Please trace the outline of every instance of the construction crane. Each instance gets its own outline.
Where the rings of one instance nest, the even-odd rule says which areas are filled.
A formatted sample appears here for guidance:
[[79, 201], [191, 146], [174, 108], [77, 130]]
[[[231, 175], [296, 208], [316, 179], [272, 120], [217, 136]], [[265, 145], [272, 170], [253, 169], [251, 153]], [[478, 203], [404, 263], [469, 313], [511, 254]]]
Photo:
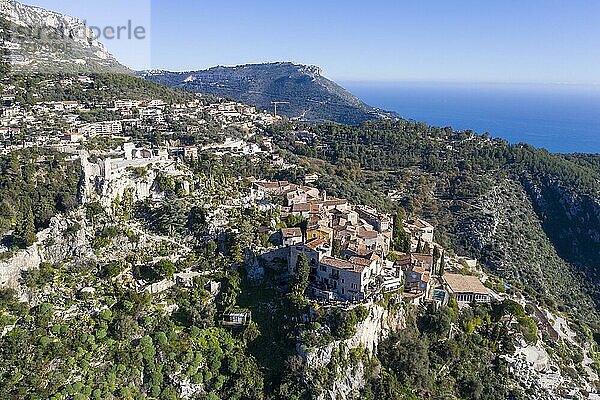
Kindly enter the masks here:
[[289, 102], [281, 101], [273, 101], [270, 103], [274, 105], [274, 117], [277, 117], [277, 109], [278, 105], [289, 104], [287, 105], [291, 104]]

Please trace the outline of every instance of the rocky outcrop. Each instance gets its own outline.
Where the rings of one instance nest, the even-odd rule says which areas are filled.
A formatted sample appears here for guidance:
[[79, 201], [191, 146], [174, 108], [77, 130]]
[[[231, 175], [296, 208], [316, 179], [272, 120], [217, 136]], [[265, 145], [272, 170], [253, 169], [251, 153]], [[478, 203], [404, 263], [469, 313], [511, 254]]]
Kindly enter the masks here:
[[[536, 400], [546, 400], [584, 398], [597, 399], [600, 394], [600, 383], [598, 375], [591, 367], [593, 361], [588, 354], [591, 343], [582, 345], [578, 342], [576, 333], [569, 326], [568, 321], [544, 309], [538, 313], [541, 313], [545, 322], [551, 327], [556, 336], [553, 340], [565, 349], [565, 353], [572, 352], [580, 352], [583, 356], [581, 361], [577, 361], [578, 366], [571, 360], [562, 359], [559, 352], [555, 350], [550, 351], [545, 343], [541, 339], [534, 345], [521, 341], [517, 344], [515, 354], [504, 357], [508, 363], [508, 370], [520, 386], [532, 394], [530, 398]], [[578, 373], [566, 373], [569, 369]], [[582, 396], [582, 393], [589, 393], [589, 396]]]
[[[0, 261], [0, 288], [5, 287], [12, 288], [18, 291], [24, 300], [29, 292], [21, 286], [20, 281], [24, 272], [39, 268], [41, 263], [46, 262], [53, 264], [73, 260], [77, 263], [81, 264], [95, 258], [94, 254], [89, 244], [90, 234], [82, 210], [67, 217], [63, 215], [58, 215], [52, 218], [49, 228], [37, 233], [37, 242], [29, 248], [19, 251], [7, 260]], [[78, 229], [69, 229], [75, 225]]]
[[8, 288], [19, 289], [19, 281], [23, 272], [37, 268], [42, 261], [42, 258], [39, 244], [34, 244], [33, 246], [25, 250], [20, 251], [11, 258], [7, 260], [0, 261], [0, 288]]
[[8, 31], [7, 38], [2, 47], [6, 49], [13, 64], [13, 68], [18, 71], [35, 72], [113, 72], [128, 73], [127, 68], [118, 63], [116, 59], [111, 55], [95, 36], [92, 30], [79, 19], [41, 8], [22, 4], [15, 0], [0, 0], [0, 17], [8, 22]]
[[[145, 160], [107, 159], [100, 159], [95, 162], [90, 162], [88, 153], [83, 150], [80, 154], [82, 169], [82, 178], [79, 190], [80, 200], [82, 204], [99, 201], [108, 211], [114, 199], [123, 199], [129, 191], [132, 201], [142, 201], [151, 197], [161, 197], [161, 193], [155, 182], [160, 173], [172, 176], [181, 176], [185, 174], [176, 168], [174, 161], [166, 159], [152, 158]], [[141, 175], [132, 170], [136, 168], [144, 171]], [[186, 180], [185, 188], [189, 193], [189, 185]]]
[[323, 377], [316, 376], [325, 370], [329, 370], [337, 377], [330, 381], [319, 396], [319, 400], [349, 400], [357, 397], [358, 393], [364, 388], [367, 379], [364, 358], [353, 356], [352, 353], [357, 354], [365, 353], [371, 356], [376, 354], [379, 344], [393, 332], [401, 330], [406, 327], [404, 308], [391, 311], [379, 305], [372, 304], [368, 306], [369, 316], [362, 322], [357, 325], [355, 334], [350, 339], [335, 341], [325, 346], [308, 349], [299, 344], [297, 348], [298, 353], [304, 361], [308, 371], [309, 380], [318, 380]]

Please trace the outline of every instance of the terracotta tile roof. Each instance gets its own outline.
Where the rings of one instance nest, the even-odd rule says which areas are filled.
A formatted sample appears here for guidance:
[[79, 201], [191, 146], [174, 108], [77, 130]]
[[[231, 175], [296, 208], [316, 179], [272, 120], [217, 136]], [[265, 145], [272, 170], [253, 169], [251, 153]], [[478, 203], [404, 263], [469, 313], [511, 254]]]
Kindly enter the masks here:
[[378, 254], [375, 252], [374, 252], [370, 255], [369, 259], [372, 261], [378, 261], [382, 259], [382, 257]]
[[321, 264], [323, 264], [334, 268], [339, 269], [357, 272], [362, 272], [365, 268], [365, 266], [355, 264], [349, 261], [330, 257], [325, 257], [321, 260]]
[[372, 262], [373, 261], [368, 259], [360, 257], [351, 257], [349, 260], [350, 262], [354, 264], [363, 266], [367, 267], [371, 265]]
[[415, 266], [417, 267], [413, 267], [411, 272], [417, 273], [423, 275], [426, 273], [426, 269], [420, 266]]
[[376, 239], [378, 236], [378, 232], [370, 230], [367, 230], [363, 228], [362, 228], [358, 230], [358, 235], [360, 238], [367, 239]]
[[443, 277], [444, 280], [448, 285], [451, 291], [455, 293], [463, 293], [486, 294], [491, 294], [490, 290], [486, 287], [483, 284], [478, 277], [474, 276], [463, 275], [455, 274], [444, 274]]
[[425, 272], [422, 276], [421, 280], [424, 282], [429, 282], [431, 278], [430, 274], [429, 272]]
[[316, 238], [306, 243], [306, 246], [314, 250], [318, 248], [320, 246], [326, 244], [328, 244], [328, 241], [324, 239], [320, 238]]
[[302, 237], [302, 232], [300, 228], [282, 228], [281, 230], [283, 238], [285, 239], [287, 238]]
[[362, 257], [368, 257], [372, 252], [373, 251], [369, 249], [363, 244], [359, 244], [353, 243], [348, 246], [348, 250], [353, 252]]
[[320, 212], [321, 210], [321, 206], [317, 204], [310, 203], [310, 212], [316, 214]]
[[286, 186], [290, 183], [287, 181], [272, 182], [270, 181], [256, 181], [255, 184], [264, 188], [269, 189], [273, 189], [282, 187]]
[[331, 199], [333, 200], [328, 200], [323, 202], [324, 206], [329, 207], [333, 207], [341, 205], [345, 205], [348, 204], [348, 201], [344, 199]]
[[298, 203], [293, 205], [292, 206], [292, 212], [309, 212], [310, 210], [310, 204], [306, 203]]
[[420, 229], [434, 227], [426, 221], [425, 221], [421, 219], [417, 219], [415, 220], [409, 221], [409, 224]]
[[416, 263], [423, 263], [431, 265], [433, 264], [433, 255], [412, 253], [411, 256], [412, 261]]

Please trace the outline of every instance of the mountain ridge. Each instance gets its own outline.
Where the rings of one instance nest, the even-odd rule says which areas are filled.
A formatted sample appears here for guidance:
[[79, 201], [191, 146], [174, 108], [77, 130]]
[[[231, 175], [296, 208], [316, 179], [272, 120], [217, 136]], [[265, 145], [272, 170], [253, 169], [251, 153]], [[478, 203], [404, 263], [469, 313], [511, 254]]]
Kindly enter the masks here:
[[290, 102], [279, 109], [280, 114], [296, 119], [310, 121], [331, 121], [356, 125], [369, 120], [381, 118], [400, 118], [396, 113], [386, 111], [370, 106], [333, 81], [323, 76], [321, 67], [287, 62], [272, 62], [270, 63], [247, 64], [232, 66], [217, 66], [202, 70], [173, 72], [164, 70], [152, 70], [136, 72], [138, 76], [169, 86], [229, 98], [251, 104], [265, 110], [272, 109], [272, 101]]

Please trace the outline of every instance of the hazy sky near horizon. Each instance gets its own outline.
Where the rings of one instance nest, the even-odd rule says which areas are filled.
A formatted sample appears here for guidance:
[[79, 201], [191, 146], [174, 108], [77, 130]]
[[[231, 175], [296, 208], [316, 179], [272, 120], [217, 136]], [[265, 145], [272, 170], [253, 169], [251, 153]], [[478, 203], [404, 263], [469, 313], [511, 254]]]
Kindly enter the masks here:
[[144, 0], [89, 2], [77, 0], [23, 0], [27, 4], [34, 4], [85, 19], [89, 24], [118, 26], [130, 20], [136, 25], [144, 25], [149, 33], [145, 42], [102, 40], [123, 64], [136, 69], [158, 68], [173, 70], [194, 70], [219, 65], [231, 65], [259, 62], [289, 61], [322, 66], [325, 76], [342, 81], [403, 81], [522, 82], [600, 84], [600, 26], [597, 22], [600, 15], [600, 0], [506, 0], [502, 1], [454, 0], [407, 1], [403, 0], [344, 0], [291, 2], [282, 0], [230, 0], [226, 2], [198, 0]]

